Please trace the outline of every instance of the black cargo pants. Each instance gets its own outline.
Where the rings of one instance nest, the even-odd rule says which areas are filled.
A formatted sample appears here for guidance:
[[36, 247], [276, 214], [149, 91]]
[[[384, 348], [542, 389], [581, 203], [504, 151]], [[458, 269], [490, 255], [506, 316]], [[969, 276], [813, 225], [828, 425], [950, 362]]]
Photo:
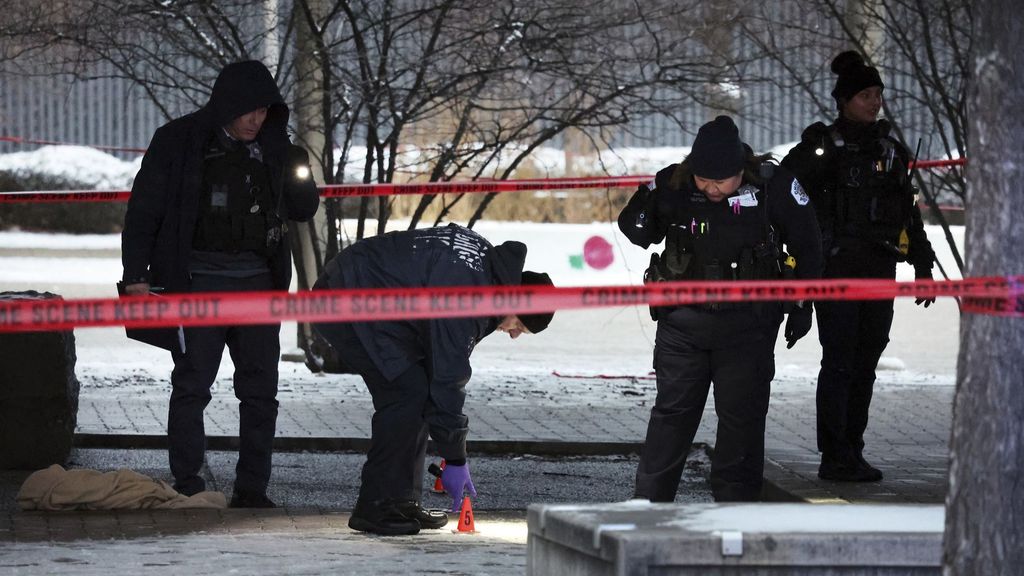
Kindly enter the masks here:
[[760, 322], [748, 309], [712, 312], [681, 308], [658, 320], [654, 364], [657, 380], [657, 397], [651, 413], [644, 447], [636, 477], [635, 496], [657, 502], [671, 502], [675, 498], [685, 461], [701, 420], [710, 386], [714, 382], [714, 400], [718, 423], [711, 470], [711, 488], [716, 501], [759, 501], [763, 481], [765, 421], [768, 407], [771, 381], [774, 376], [774, 346], [778, 330], [778, 321]]
[[350, 323], [324, 323], [315, 325], [316, 330], [335, 348], [344, 367], [361, 375], [372, 397], [374, 412], [371, 422], [371, 442], [362, 471], [359, 501], [368, 503], [380, 500], [421, 500], [424, 474], [424, 464], [429, 435], [425, 414], [429, 407], [429, 376], [424, 366], [416, 364], [390, 382], [382, 375], [368, 354]]
[[[203, 413], [211, 398], [211, 388], [216, 378], [226, 344], [234, 365], [233, 386], [235, 395], [239, 402], [239, 454], [236, 467], [235, 492], [264, 494], [268, 486], [272, 465], [272, 445], [276, 428], [280, 324], [266, 325], [219, 326], [184, 328], [186, 351], [172, 350], [174, 365], [171, 377], [172, 389], [169, 406], [167, 427], [170, 465], [177, 491], [190, 495], [205, 490], [205, 482], [199, 475], [205, 457], [206, 441]], [[248, 278], [234, 278], [201, 274], [193, 275], [192, 292], [252, 291], [273, 289], [270, 273]]]
[[[826, 460], [849, 461], [862, 453], [864, 446], [863, 434], [867, 428], [877, 364], [888, 343], [894, 312], [894, 302], [890, 299], [866, 301], [822, 301], [815, 304], [822, 357], [816, 392], [818, 447]], [[892, 257], [879, 253], [876, 249], [844, 250], [829, 260], [825, 272], [826, 278], [872, 278], [895, 279], [896, 262]]]

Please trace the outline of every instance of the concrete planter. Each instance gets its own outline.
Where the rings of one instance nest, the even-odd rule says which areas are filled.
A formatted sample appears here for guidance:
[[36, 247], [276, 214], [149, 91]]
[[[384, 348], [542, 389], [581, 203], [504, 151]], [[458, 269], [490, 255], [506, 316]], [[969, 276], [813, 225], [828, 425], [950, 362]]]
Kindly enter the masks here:
[[[75, 375], [76, 351], [73, 331], [58, 332], [0, 333], [0, 469], [36, 470], [55, 464], [64, 464], [73, 445], [73, 435], [76, 427], [79, 396], [79, 383]], [[37, 300], [60, 299], [56, 294], [29, 292], [0, 292], [0, 300]]]
[[528, 550], [527, 573], [533, 576], [668, 575], [910, 575], [941, 574], [944, 507], [935, 505], [700, 504], [680, 505], [632, 501], [623, 503], [587, 505], [531, 505], [528, 510]]

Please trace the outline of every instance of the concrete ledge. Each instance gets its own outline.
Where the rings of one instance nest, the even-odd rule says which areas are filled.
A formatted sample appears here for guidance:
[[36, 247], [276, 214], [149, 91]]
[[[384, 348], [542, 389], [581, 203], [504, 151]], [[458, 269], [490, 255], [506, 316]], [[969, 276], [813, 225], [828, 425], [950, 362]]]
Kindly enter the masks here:
[[[639, 454], [643, 444], [627, 442], [572, 442], [557, 440], [537, 440], [533, 441], [513, 440], [472, 440], [467, 442], [468, 452], [479, 454], [528, 454], [542, 456], [606, 456]], [[366, 452], [369, 447], [369, 438], [342, 437], [305, 437], [289, 436], [274, 438], [274, 450], [284, 452], [318, 451], [329, 452], [349, 451]], [[166, 435], [75, 433], [74, 445], [79, 448], [142, 449], [167, 449]], [[211, 450], [237, 450], [239, 446], [238, 436], [207, 436], [207, 447]]]
[[597, 575], [723, 575], [736, 573], [766, 575], [910, 575], [940, 574], [945, 510], [937, 505], [751, 504], [652, 504], [642, 500], [622, 503], [590, 505], [531, 505], [528, 510], [528, 545], [527, 574], [570, 576]]

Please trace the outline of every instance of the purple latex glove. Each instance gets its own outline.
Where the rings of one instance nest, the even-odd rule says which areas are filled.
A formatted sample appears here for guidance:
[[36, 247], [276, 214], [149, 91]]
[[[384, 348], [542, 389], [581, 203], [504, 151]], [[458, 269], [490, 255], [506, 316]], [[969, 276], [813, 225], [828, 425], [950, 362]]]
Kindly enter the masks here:
[[449, 463], [445, 467], [442, 472], [441, 481], [446, 493], [452, 497], [452, 505], [449, 512], [458, 512], [461, 507], [464, 491], [467, 489], [471, 497], [476, 497], [477, 493], [470, 476], [470, 472], [468, 467], [468, 463], [464, 465], [453, 465]]

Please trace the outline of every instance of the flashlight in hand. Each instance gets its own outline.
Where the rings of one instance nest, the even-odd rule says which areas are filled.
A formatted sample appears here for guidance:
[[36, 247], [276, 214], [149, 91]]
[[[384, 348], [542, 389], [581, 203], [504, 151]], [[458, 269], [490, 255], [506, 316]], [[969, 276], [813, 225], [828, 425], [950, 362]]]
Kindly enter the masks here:
[[430, 463], [427, 469], [428, 473], [438, 478], [441, 478], [443, 470], [435, 463]]

